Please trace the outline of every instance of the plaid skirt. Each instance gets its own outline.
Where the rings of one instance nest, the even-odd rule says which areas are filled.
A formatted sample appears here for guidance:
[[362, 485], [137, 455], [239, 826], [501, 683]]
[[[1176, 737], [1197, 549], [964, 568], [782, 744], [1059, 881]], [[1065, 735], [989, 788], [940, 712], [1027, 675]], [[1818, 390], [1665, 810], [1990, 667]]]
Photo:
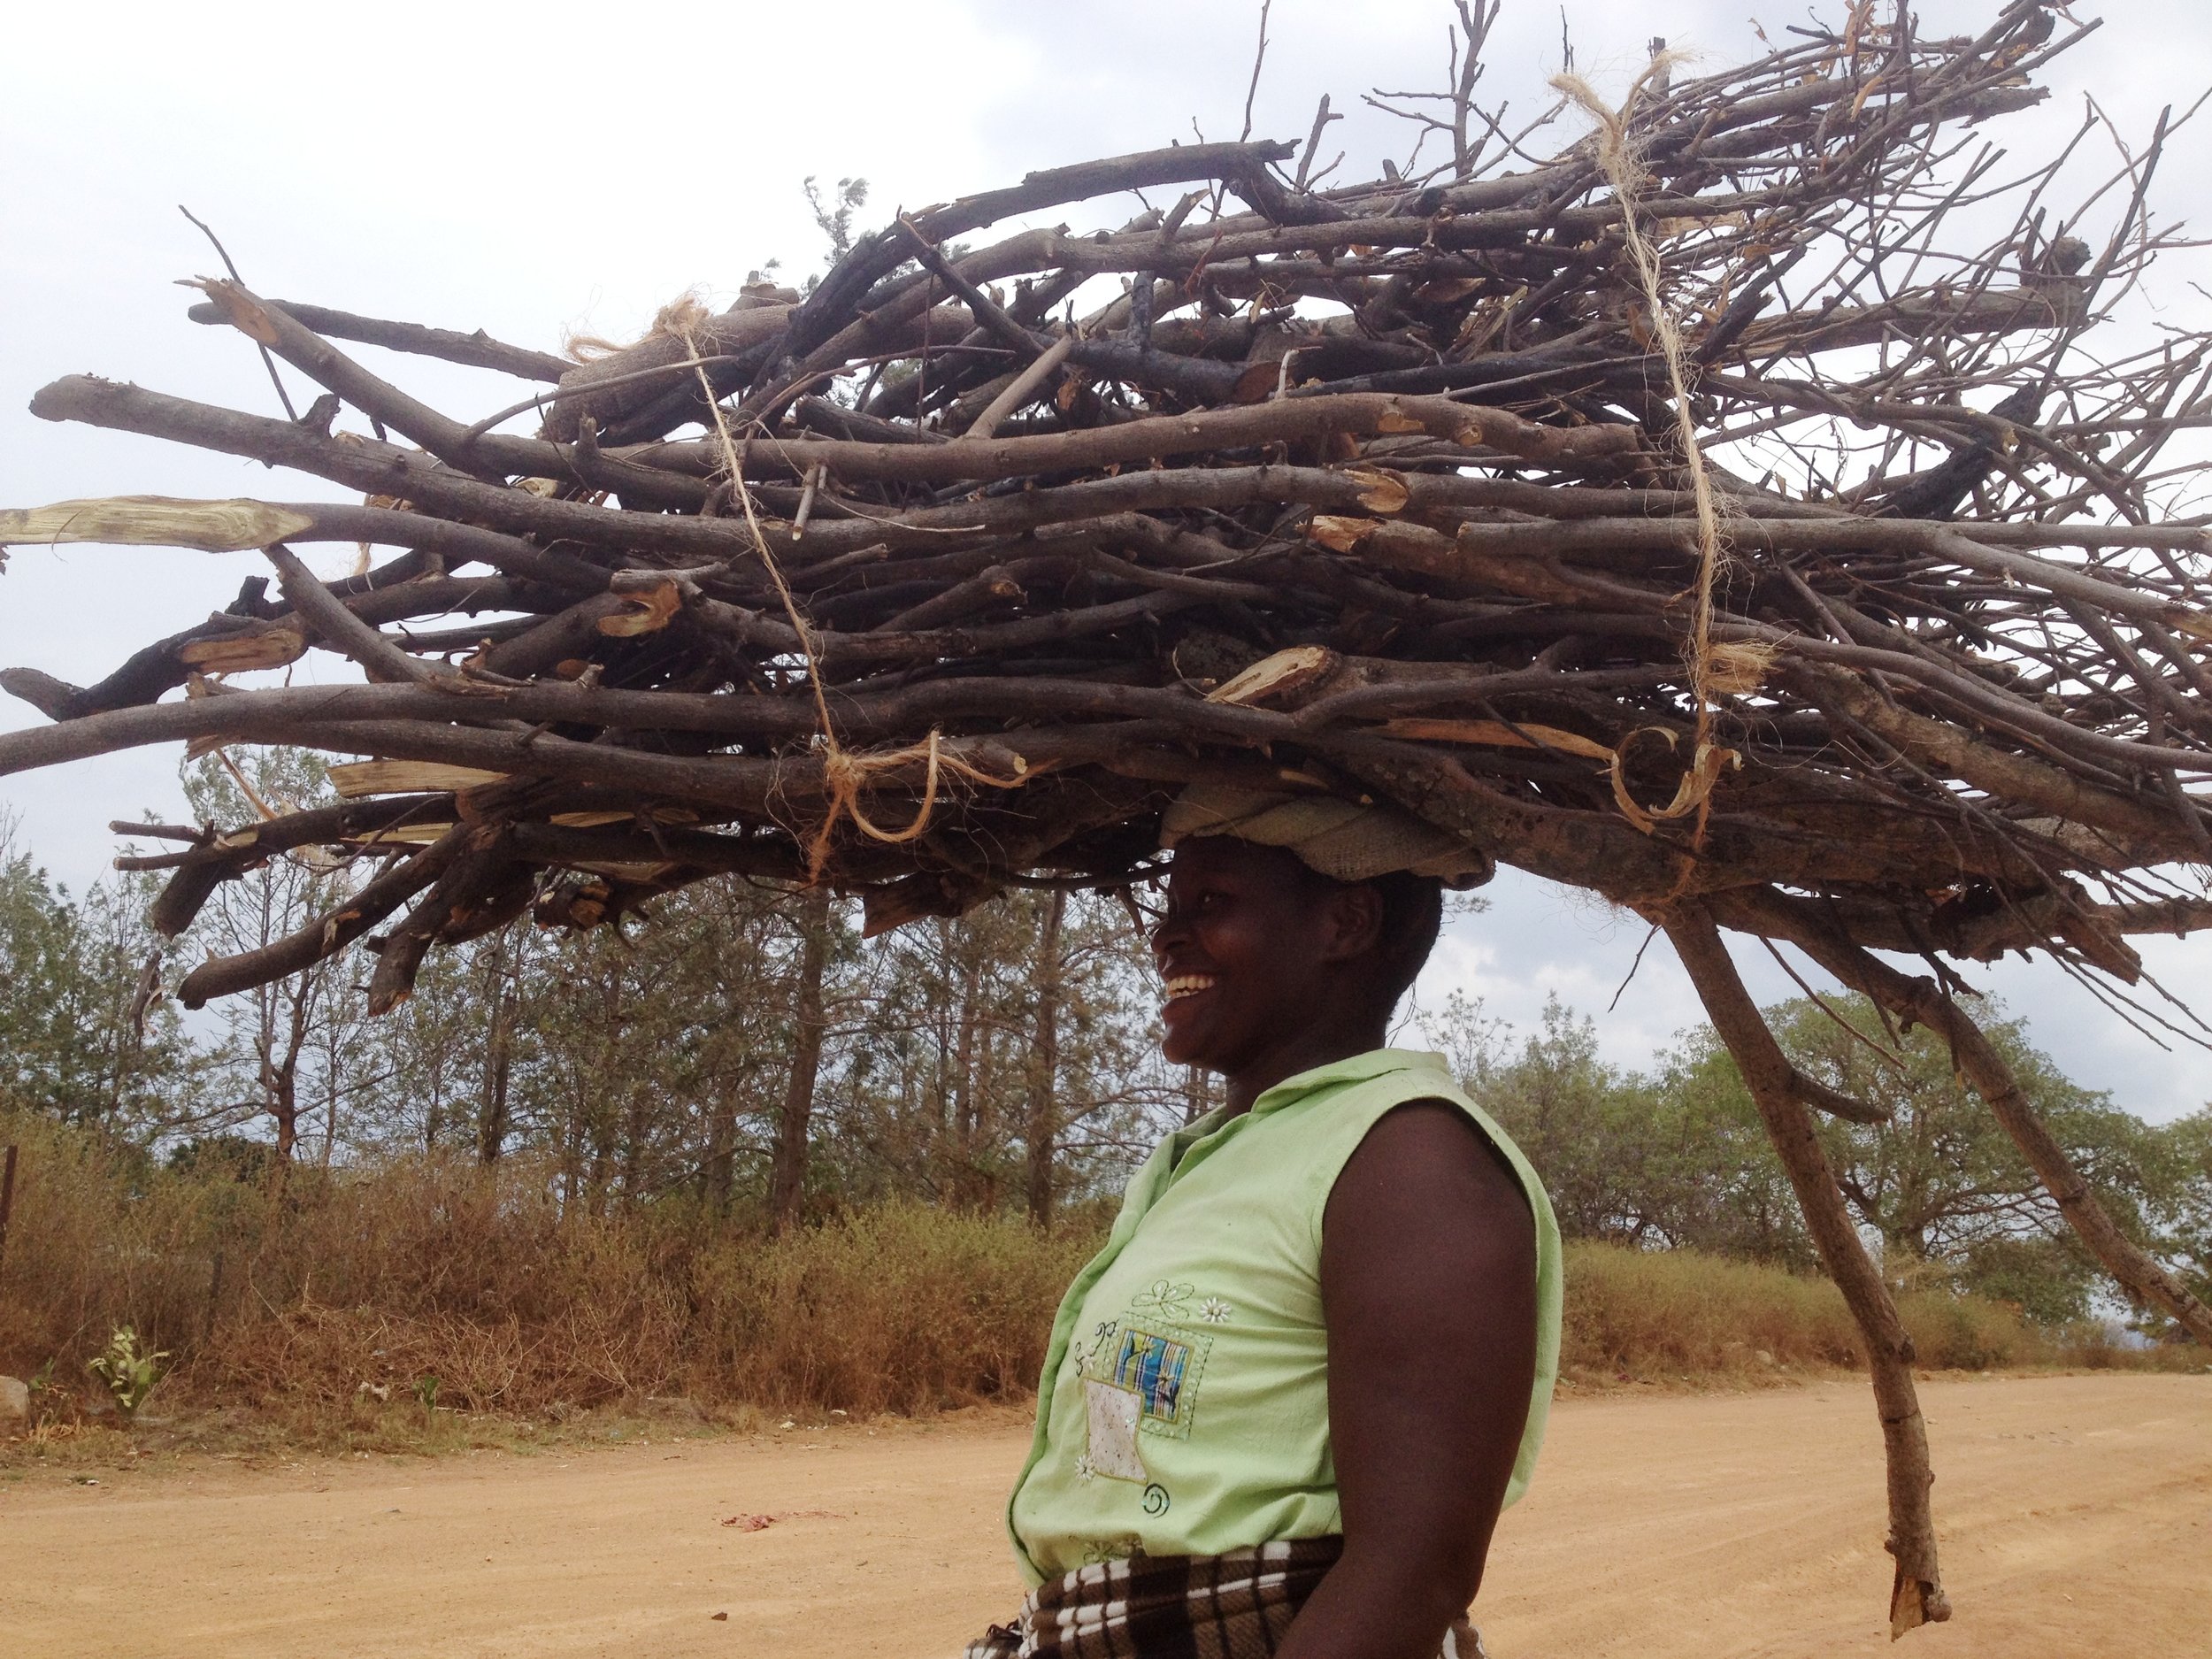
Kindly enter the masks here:
[[[1212, 1556], [1143, 1556], [1082, 1567], [1032, 1592], [1010, 1625], [995, 1625], [967, 1647], [963, 1659], [1271, 1659], [1297, 1614], [1342, 1551], [1340, 1536], [1278, 1542]], [[1485, 1659], [1479, 1632], [1463, 1616], [1445, 1635], [1440, 1659]]]

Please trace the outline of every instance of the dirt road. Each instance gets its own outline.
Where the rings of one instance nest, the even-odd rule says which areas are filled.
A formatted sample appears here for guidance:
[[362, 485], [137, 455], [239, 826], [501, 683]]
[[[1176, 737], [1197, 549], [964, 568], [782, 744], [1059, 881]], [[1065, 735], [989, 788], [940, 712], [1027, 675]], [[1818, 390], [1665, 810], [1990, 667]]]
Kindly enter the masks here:
[[[999, 1505], [1026, 1437], [1004, 1424], [794, 1432], [758, 1442], [662, 1442], [559, 1456], [319, 1462], [257, 1471], [210, 1464], [186, 1472], [104, 1474], [94, 1487], [42, 1474], [0, 1487], [0, 1652], [11, 1655], [419, 1655], [433, 1659], [600, 1655], [941, 1659], [1018, 1598], [999, 1532]], [[1753, 1394], [1564, 1402], [1531, 1499], [1504, 1520], [1478, 1615], [1498, 1659], [1870, 1655], [1886, 1652], [1878, 1428], [1863, 1387], [1840, 1382]], [[1909, 1639], [1904, 1655], [2212, 1655], [2212, 1377], [2100, 1376], [1926, 1384], [1946, 1568], [1958, 1619]], [[726, 1517], [784, 1517], [759, 1531], [720, 1525]]]

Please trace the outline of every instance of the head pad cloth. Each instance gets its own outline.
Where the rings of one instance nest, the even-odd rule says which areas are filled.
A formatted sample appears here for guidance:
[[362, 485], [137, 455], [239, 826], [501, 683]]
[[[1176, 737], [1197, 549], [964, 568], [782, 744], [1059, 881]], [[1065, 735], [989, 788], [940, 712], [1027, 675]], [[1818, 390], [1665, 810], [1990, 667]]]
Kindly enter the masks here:
[[1391, 804], [1359, 804], [1328, 795], [1264, 791], [1227, 784], [1194, 783], [1167, 807], [1162, 819], [1161, 845], [1172, 849], [1181, 840], [1218, 835], [1287, 849], [1310, 868], [1339, 882], [1363, 882], [1399, 872], [1442, 879], [1450, 887], [1463, 888], [1480, 885], [1494, 875], [1494, 864], [1488, 855]]

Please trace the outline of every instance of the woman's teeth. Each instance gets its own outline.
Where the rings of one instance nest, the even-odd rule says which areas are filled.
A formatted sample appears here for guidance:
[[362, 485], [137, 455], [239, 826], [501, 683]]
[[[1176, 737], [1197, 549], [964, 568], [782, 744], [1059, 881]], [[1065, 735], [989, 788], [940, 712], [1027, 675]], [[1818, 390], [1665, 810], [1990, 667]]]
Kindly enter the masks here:
[[1216, 976], [1199, 974], [1185, 974], [1166, 979], [1164, 987], [1164, 1001], [1172, 1002], [1212, 987], [1217, 982]]

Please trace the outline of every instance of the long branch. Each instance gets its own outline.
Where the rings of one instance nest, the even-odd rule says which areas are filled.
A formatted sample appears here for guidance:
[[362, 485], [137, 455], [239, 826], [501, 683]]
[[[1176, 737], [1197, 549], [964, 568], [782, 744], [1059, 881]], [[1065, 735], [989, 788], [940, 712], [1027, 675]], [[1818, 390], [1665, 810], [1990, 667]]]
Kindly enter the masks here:
[[1793, 1084], [1796, 1073], [1744, 987], [1709, 913], [1693, 902], [1655, 913], [1742, 1075], [1784, 1166], [1824, 1265], [1841, 1292], [1865, 1342], [1886, 1448], [1890, 1532], [1885, 1546], [1895, 1562], [1890, 1614], [1893, 1640], [1923, 1623], [1947, 1620], [1952, 1612], [1940, 1579], [1930, 1492], [1932, 1482], [1925, 1428], [1912, 1377], [1916, 1350], [1878, 1270], [1858, 1236], [1815, 1127]]

